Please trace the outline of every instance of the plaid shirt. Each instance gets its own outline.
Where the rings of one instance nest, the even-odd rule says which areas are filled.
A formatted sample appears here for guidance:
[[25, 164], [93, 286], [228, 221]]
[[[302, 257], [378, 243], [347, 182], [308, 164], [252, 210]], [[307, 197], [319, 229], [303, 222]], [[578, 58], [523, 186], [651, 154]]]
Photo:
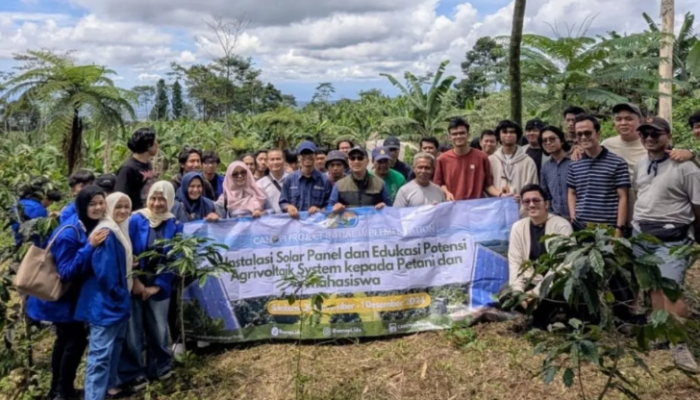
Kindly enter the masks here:
[[550, 212], [563, 218], [570, 219], [570, 214], [568, 204], [568, 194], [567, 179], [569, 168], [571, 161], [567, 154], [559, 163], [552, 158], [541, 166], [540, 183], [550, 201]]

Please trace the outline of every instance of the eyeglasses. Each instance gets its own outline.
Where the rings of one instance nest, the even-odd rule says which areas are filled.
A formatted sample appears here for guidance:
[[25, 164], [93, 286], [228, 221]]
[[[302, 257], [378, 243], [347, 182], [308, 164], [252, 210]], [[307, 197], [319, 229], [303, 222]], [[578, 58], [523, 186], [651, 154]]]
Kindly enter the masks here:
[[350, 156], [349, 159], [351, 161], [364, 161], [365, 159], [365, 157], [363, 156]]
[[544, 143], [554, 143], [556, 142], [558, 138], [556, 137], [550, 137], [546, 138], [543, 138], [542, 141]]
[[527, 206], [528, 206], [531, 204], [536, 206], [540, 205], [543, 201], [543, 199], [536, 198], [534, 199], [526, 199], [522, 200], [522, 203]]
[[662, 135], [667, 134], [664, 132], [662, 132], [650, 130], [645, 130], [641, 132], [640, 133], [640, 137], [643, 139], [651, 138], [655, 140], [659, 138]]
[[230, 175], [235, 179], [242, 177], [244, 177], [248, 174], [245, 172], [234, 172]]
[[456, 131], [454, 132], [449, 132], [450, 136], [464, 136], [468, 135], [468, 132], [464, 131]]
[[576, 135], [579, 139], [585, 137], [590, 138], [595, 133], [592, 131], [584, 131], [580, 132], [576, 132]]

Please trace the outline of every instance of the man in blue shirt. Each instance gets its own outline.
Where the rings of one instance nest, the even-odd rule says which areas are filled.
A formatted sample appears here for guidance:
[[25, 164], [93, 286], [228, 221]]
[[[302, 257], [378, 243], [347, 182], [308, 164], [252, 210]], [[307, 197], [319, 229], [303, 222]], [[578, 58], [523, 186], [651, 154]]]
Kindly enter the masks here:
[[295, 219], [299, 217], [299, 212], [307, 211], [309, 214], [313, 214], [327, 207], [333, 186], [330, 182], [327, 176], [315, 169], [315, 156], [317, 149], [314, 143], [310, 141], [304, 141], [299, 146], [297, 151], [300, 169], [290, 174], [285, 180], [283, 184], [279, 204], [282, 211], [288, 213], [291, 217]]

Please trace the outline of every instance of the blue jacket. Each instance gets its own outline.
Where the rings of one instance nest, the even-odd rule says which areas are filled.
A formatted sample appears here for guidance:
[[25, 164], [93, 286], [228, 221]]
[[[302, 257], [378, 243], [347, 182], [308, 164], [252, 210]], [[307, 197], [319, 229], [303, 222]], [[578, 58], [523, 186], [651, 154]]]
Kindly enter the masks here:
[[110, 232], [105, 242], [94, 250], [91, 261], [91, 266], [88, 270], [78, 298], [75, 314], [75, 319], [99, 326], [112, 326], [130, 317], [130, 295], [127, 283], [125, 262], [126, 256], [125, 250], [114, 233]]
[[75, 202], [75, 200], [64, 207], [61, 211], [59, 217], [59, 221], [61, 222], [66, 221], [71, 217], [75, 215], [77, 215], [77, 210]]
[[[150, 230], [149, 220], [140, 214], [136, 213], [131, 218], [129, 225], [129, 233], [132, 244], [133, 253], [136, 257], [147, 251], [148, 237]], [[174, 273], [166, 272], [150, 277], [146, 276], [138, 279], [149, 281], [152, 280], [152, 285], [158, 286], [161, 290], [152, 298], [157, 301], [166, 299], [170, 297], [171, 287], [171, 283], [174, 277]], [[165, 226], [164, 238], [169, 239], [174, 238], [177, 234], [182, 232], [183, 226], [180, 222], [174, 219], [170, 219], [164, 222]], [[148, 263], [148, 259], [141, 259], [139, 262], [139, 269], [145, 269]], [[165, 255], [170, 250], [166, 248], [163, 253]]]
[[216, 199], [215, 200], [219, 198], [223, 193], [224, 184], [224, 176], [220, 174], [216, 174], [216, 186], [212, 189], [214, 189], [216, 195]]
[[279, 203], [280, 208], [283, 212], [287, 212], [286, 207], [293, 204], [300, 212], [308, 211], [310, 207], [315, 206], [321, 209], [327, 208], [333, 186], [327, 176], [317, 170], [313, 170], [312, 175], [308, 177], [303, 176], [300, 170], [292, 173], [286, 177], [283, 183]]
[[[10, 208], [11, 216], [11, 228], [14, 234], [15, 243], [18, 247], [23, 243], [24, 239], [19, 231], [22, 222], [25, 222], [33, 219], [42, 218], [48, 218], [48, 212], [39, 201], [32, 199], [20, 199], [19, 204], [21, 205], [22, 215], [19, 215], [19, 220], [17, 213], [17, 205]], [[38, 238], [32, 238], [32, 241], [36, 246], [43, 247], [42, 243], [38, 243]]]
[[[94, 249], [89, 243], [87, 234], [80, 223], [77, 214], [60, 225], [54, 232], [51, 239], [56, 238], [50, 250], [55, 260], [58, 273], [62, 282], [71, 282], [70, 289], [58, 300], [54, 302], [42, 300], [29, 296], [27, 302], [27, 315], [35, 320], [52, 322], [56, 323], [75, 322], [74, 313], [84, 274], [90, 264]], [[63, 229], [66, 225], [71, 225], [77, 229], [68, 228]]]

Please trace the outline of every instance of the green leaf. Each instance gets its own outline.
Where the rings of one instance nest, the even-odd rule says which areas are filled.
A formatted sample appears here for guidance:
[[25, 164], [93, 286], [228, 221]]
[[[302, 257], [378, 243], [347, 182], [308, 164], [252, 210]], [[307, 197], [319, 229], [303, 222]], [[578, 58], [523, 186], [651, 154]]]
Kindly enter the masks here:
[[688, 57], [686, 61], [686, 66], [690, 74], [697, 78], [700, 78], [700, 41], [697, 41], [688, 54]]
[[546, 371], [543, 377], [543, 382], [548, 385], [552, 383], [559, 369], [559, 367], [555, 366], [550, 366]]
[[573, 290], [575, 286], [576, 280], [575, 276], [571, 276], [567, 279], [566, 284], [564, 290], [564, 298], [565, 298], [567, 302], [571, 303], [573, 299], [572, 300]]
[[655, 310], [651, 315], [650, 322], [656, 327], [663, 325], [667, 322], [669, 317], [669, 313], [667, 311], [663, 310]]
[[578, 320], [580, 319], [573, 318], [569, 320], [569, 324], [574, 328], [576, 329], [580, 329], [583, 325], [582, 321]]
[[605, 264], [602, 255], [598, 249], [592, 249], [589, 255], [589, 262], [594, 271], [601, 277], [605, 276], [604, 275]]
[[569, 368], [567, 368], [564, 373], [562, 378], [565, 385], [568, 388], [572, 387], [574, 380], [575, 375], [573, 369]]

